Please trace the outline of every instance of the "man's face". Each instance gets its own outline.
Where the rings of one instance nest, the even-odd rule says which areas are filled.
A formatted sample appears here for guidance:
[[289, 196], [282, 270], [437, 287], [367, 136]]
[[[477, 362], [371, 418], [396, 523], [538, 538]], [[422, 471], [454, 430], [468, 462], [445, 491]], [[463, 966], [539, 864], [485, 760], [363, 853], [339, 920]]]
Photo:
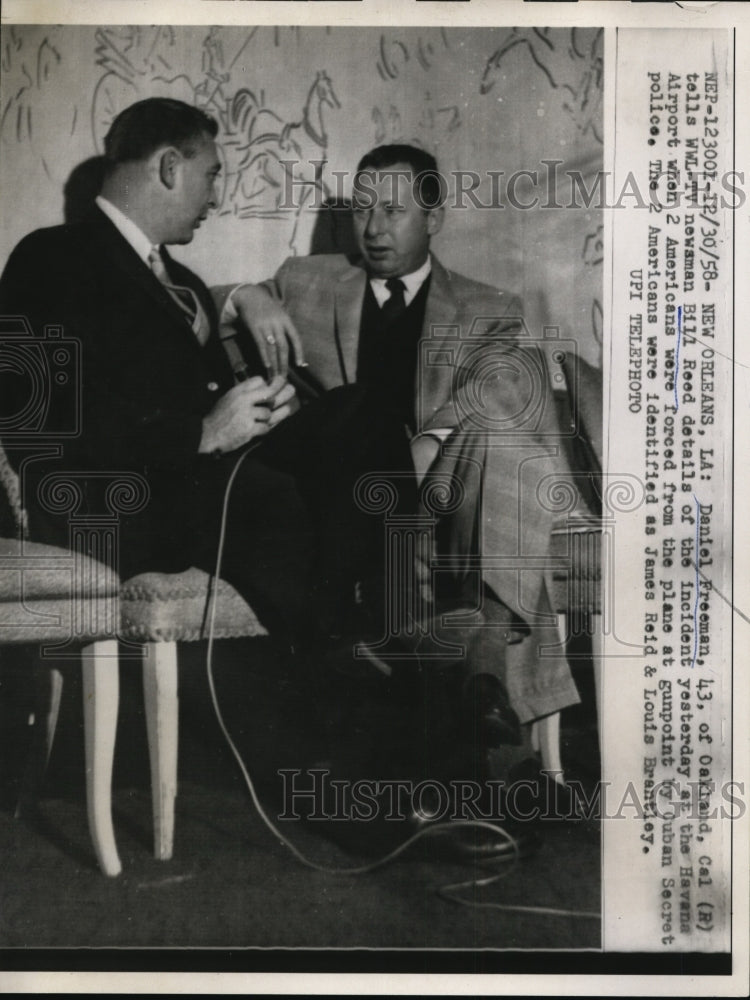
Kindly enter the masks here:
[[221, 167], [216, 145], [212, 139], [205, 137], [196, 142], [196, 153], [188, 158], [179, 152], [175, 170], [175, 184], [172, 192], [173, 202], [170, 218], [171, 239], [163, 241], [182, 244], [189, 243], [193, 238], [194, 232], [206, 218], [209, 211], [217, 206], [218, 202], [215, 184]]
[[380, 278], [402, 277], [418, 269], [427, 260], [431, 236], [438, 232], [442, 223], [442, 209], [424, 210], [415, 200], [412, 185], [412, 170], [408, 164], [401, 163], [379, 171], [365, 170], [355, 178], [353, 193], [353, 215], [355, 235], [369, 273]]

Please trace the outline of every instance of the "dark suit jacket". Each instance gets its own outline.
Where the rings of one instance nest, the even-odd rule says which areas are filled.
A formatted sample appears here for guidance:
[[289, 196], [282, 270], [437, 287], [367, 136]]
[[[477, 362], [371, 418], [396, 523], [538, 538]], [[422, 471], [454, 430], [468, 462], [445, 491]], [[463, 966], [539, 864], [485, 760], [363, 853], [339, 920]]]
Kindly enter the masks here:
[[176, 282], [191, 287], [201, 300], [213, 327], [208, 347], [201, 348], [169, 294], [107, 218], [98, 209], [86, 223], [39, 230], [24, 238], [13, 251], [0, 281], [0, 308], [3, 314], [26, 315], [36, 337], [42, 337], [46, 325], [62, 325], [65, 336], [81, 340], [81, 382], [85, 388], [79, 438], [66, 445], [67, 461], [80, 461], [90, 468], [178, 467], [196, 456], [204, 417], [220, 394], [232, 384], [231, 373], [216, 333], [216, 311], [211, 296], [196, 275], [172, 259], [169, 265]]
[[[25, 315], [36, 338], [43, 337], [47, 325], [62, 326], [65, 336], [80, 340], [80, 367], [76, 375], [82, 388], [79, 435], [64, 441], [62, 460], [48, 467], [42, 462], [34, 462], [26, 479], [26, 503], [34, 510], [33, 482], [50, 469], [128, 471], [146, 476], [151, 492], [147, 534], [139, 523], [130, 541], [158, 555], [160, 544], [169, 540], [176, 551], [180, 546], [179, 529], [170, 516], [172, 501], [190, 492], [215, 460], [197, 455], [203, 420], [219, 396], [233, 384], [231, 371], [219, 339], [216, 309], [206, 287], [191, 271], [174, 261], [168, 263], [174, 280], [195, 290], [213, 327], [207, 346], [201, 347], [172, 298], [111, 222], [97, 208], [84, 223], [39, 230], [24, 238], [13, 251], [0, 281], [0, 315]], [[39, 509], [35, 523], [49, 540], [62, 542]], [[46, 433], [54, 438], [56, 416], [54, 403], [46, 424]], [[24, 452], [14, 451], [16, 464]], [[130, 545], [128, 557], [136, 555]]]

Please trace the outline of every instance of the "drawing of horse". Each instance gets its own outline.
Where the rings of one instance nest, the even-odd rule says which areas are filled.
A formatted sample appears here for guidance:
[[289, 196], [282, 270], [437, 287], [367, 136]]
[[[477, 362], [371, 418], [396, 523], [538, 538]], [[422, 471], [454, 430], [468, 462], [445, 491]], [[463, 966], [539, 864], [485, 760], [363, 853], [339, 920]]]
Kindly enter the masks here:
[[258, 95], [246, 88], [237, 92], [232, 103], [232, 124], [244, 138], [229, 140], [225, 145], [226, 168], [228, 177], [227, 200], [232, 204], [234, 213], [241, 218], [259, 217], [272, 218], [287, 217], [287, 212], [281, 207], [289, 194], [294, 204], [294, 223], [290, 246], [296, 254], [302, 235], [300, 224], [304, 213], [321, 204], [329, 192], [323, 179], [324, 166], [327, 161], [328, 136], [325, 121], [325, 109], [338, 110], [341, 106], [328, 73], [321, 70], [316, 75], [307, 93], [299, 119], [285, 123], [276, 112], [264, 106], [265, 97], [262, 91]]

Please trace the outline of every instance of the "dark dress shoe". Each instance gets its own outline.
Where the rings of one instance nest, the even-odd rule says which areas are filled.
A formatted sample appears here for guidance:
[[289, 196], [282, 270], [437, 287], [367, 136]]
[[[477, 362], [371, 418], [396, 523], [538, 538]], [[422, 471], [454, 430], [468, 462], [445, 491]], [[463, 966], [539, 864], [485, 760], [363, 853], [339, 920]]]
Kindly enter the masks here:
[[583, 817], [579, 809], [577, 798], [569, 786], [556, 780], [555, 775], [541, 768], [536, 758], [527, 758], [511, 767], [508, 776], [508, 786], [516, 786], [514, 806], [519, 816], [536, 816], [541, 822], [564, 822], [581, 824]]
[[507, 694], [500, 680], [493, 675], [481, 673], [471, 678], [464, 685], [462, 709], [462, 721], [465, 734], [471, 742], [483, 748], [491, 748], [503, 745], [521, 745], [522, 740], [520, 723], [516, 714], [511, 707]]

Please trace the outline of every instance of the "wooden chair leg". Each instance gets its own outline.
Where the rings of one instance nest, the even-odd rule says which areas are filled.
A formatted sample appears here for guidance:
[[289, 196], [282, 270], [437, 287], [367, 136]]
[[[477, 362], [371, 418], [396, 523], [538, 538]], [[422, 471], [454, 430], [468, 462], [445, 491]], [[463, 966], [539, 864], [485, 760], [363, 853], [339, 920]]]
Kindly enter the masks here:
[[552, 772], [554, 779], [561, 784], [565, 784], [560, 749], [560, 713], [557, 712], [537, 720], [532, 725], [532, 747], [540, 753], [543, 769]]
[[155, 857], [160, 860], [168, 860], [173, 856], [174, 816], [177, 781], [178, 724], [177, 653], [176, 642], [147, 643], [143, 668], [144, 693], [151, 774]]
[[30, 812], [35, 806], [38, 790], [47, 768], [55, 735], [63, 686], [63, 675], [59, 670], [48, 667], [45, 663], [35, 662], [34, 669], [35, 705], [32, 744], [22, 780], [17, 807], [15, 813], [17, 819]]
[[119, 691], [118, 647], [116, 640], [105, 640], [86, 646], [82, 651], [83, 694], [87, 799], [89, 829], [98, 861], [103, 873], [109, 876], [117, 876], [121, 870], [112, 823], [111, 799], [112, 771], [118, 711]]
[[[561, 714], [557, 712], [533, 722], [532, 728], [532, 746], [540, 753], [543, 769], [553, 772], [556, 781], [561, 784], [565, 783], [561, 758], [560, 737]], [[560, 641], [565, 649], [567, 643], [567, 615], [563, 613], [557, 613], [557, 624]]]
[[591, 636], [593, 669], [597, 714], [597, 720], [600, 748], [602, 747], [602, 668], [603, 636], [602, 631], [603, 621], [601, 615], [593, 615], [593, 627]]

